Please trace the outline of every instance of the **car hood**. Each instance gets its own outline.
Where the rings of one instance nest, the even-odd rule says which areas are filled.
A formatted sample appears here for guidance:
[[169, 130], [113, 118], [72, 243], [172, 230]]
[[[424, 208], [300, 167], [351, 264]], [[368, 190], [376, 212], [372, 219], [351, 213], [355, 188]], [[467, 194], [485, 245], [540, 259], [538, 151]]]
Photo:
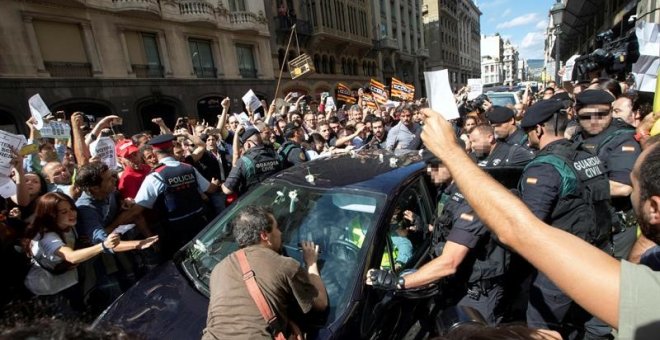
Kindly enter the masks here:
[[177, 339], [200, 338], [206, 322], [208, 303], [208, 298], [197, 291], [181, 273], [173, 262], [169, 261], [150, 272], [109, 306], [94, 323], [93, 327], [111, 326], [120, 328], [129, 334], [142, 338], [161, 339]]

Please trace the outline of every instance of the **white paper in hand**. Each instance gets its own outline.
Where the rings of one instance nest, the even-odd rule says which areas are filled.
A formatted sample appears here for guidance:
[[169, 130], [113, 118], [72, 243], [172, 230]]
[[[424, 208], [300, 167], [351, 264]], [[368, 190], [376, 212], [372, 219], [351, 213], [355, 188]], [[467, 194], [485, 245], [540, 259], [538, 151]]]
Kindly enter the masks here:
[[44, 122], [43, 117], [44, 117], [51, 113], [47, 106], [39, 94], [35, 94], [34, 96], [30, 97], [28, 101], [29, 107], [31, 114], [37, 121], [35, 126], [39, 131], [43, 126]]
[[468, 79], [468, 80], [467, 84], [470, 89], [468, 93], [467, 98], [468, 100], [472, 100], [476, 98], [483, 93], [483, 86], [482, 81], [479, 77], [474, 79]]
[[91, 156], [99, 158], [101, 162], [105, 163], [112, 170], [117, 168], [115, 145], [114, 141], [109, 137], [101, 137], [93, 142], [89, 145]]
[[12, 152], [18, 152], [22, 147], [27, 144], [26, 136], [12, 134], [8, 132], [0, 130], [0, 175], [7, 177], [9, 176], [12, 170]]
[[253, 112], [261, 106], [261, 104], [260, 100], [253, 91], [253, 90], [250, 89], [242, 98], [243, 101], [245, 105], [249, 108], [251, 112]]
[[444, 118], [448, 120], [459, 118], [459, 113], [449, 81], [448, 69], [436, 71], [424, 72], [426, 88], [429, 95], [429, 102], [430, 108], [434, 111], [441, 113]]
[[40, 133], [43, 138], [66, 139], [70, 138], [71, 129], [68, 123], [64, 122], [56, 121], [50, 121], [52, 122], [45, 123], [40, 131]]
[[0, 195], [4, 198], [9, 198], [14, 195], [15, 195], [17, 191], [17, 187], [14, 181], [12, 180], [8, 177], [0, 176]]
[[247, 114], [248, 113], [243, 112], [239, 114], [235, 113], [234, 114], [235, 118], [236, 117], [240, 124], [246, 127], [251, 127], [252, 125]]

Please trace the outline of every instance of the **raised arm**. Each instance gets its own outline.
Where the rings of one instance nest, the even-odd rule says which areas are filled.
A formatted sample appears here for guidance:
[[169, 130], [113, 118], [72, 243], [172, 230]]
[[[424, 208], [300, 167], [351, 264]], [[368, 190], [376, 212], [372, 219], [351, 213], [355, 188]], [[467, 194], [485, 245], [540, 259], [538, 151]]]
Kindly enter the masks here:
[[476, 166], [456, 141], [452, 126], [437, 113], [429, 109], [422, 109], [425, 121], [422, 138], [426, 146], [446, 165], [464, 196], [486, 226], [498, 236], [499, 240], [519, 253], [538, 269], [548, 276], [563, 291], [589, 312], [616, 328], [618, 324], [619, 288], [620, 280], [620, 264], [612, 257], [575, 236], [547, 225], [535, 217], [525, 204], [505, 188]]
[[84, 123], [83, 113], [78, 111], [73, 113], [71, 117], [71, 123], [73, 142], [72, 148], [75, 156], [78, 167], [88, 164], [91, 157], [90, 151], [88, 146], [85, 142], [85, 137], [82, 130]]

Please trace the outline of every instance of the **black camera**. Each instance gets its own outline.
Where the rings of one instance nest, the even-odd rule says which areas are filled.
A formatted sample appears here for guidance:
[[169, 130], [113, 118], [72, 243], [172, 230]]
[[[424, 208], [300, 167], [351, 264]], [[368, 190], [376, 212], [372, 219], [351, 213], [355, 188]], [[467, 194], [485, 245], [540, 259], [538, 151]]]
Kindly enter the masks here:
[[639, 59], [639, 45], [633, 28], [622, 37], [612, 41], [613, 32], [610, 30], [600, 33], [596, 36], [596, 40], [602, 44], [602, 47], [595, 50], [589, 54], [581, 56], [575, 60], [575, 64], [572, 76], [572, 80], [591, 80], [591, 73], [600, 72], [596, 77], [605, 76], [621, 80], [625, 79], [625, 74], [631, 71], [633, 62], [634, 63]]
[[485, 102], [489, 100], [486, 94], [482, 94], [470, 101], [466, 101], [459, 109], [459, 113], [463, 116], [471, 112], [476, 112], [483, 113], [483, 106]]

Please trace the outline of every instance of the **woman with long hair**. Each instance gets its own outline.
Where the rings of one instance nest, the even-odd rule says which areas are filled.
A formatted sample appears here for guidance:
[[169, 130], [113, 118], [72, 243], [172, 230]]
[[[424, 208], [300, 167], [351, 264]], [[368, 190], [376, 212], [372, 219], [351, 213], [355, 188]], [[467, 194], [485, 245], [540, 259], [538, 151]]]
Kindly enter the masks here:
[[115, 233], [110, 234], [103, 242], [86, 248], [76, 249], [76, 234], [75, 227], [77, 220], [77, 209], [71, 198], [61, 193], [47, 193], [39, 198], [36, 205], [34, 221], [26, 232], [26, 236], [31, 240], [27, 252], [32, 260], [32, 266], [24, 281], [27, 288], [34, 294], [38, 296], [53, 296], [66, 299], [75, 309], [82, 309], [82, 299], [77, 287], [78, 280], [77, 265], [98, 255], [103, 252], [116, 252], [148, 248], [158, 240], [157, 236], [138, 241], [120, 241], [120, 235]]

